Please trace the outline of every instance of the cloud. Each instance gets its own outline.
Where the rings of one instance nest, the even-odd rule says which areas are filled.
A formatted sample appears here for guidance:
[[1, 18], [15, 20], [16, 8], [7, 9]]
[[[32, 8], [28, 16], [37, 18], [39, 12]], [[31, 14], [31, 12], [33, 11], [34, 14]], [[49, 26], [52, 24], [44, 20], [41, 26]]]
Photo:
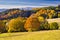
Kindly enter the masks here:
[[19, 6], [13, 5], [0, 5], [0, 9], [6, 9], [17, 8], [21, 8], [32, 7], [45, 7], [43, 6], [34, 6], [24, 5], [26, 6], [18, 5]]
[[46, 4], [42, 3], [42, 5], [0, 5], [0, 9], [6, 9], [17, 8], [21, 8], [32, 7], [42, 7], [53, 6], [57, 6], [59, 4]]

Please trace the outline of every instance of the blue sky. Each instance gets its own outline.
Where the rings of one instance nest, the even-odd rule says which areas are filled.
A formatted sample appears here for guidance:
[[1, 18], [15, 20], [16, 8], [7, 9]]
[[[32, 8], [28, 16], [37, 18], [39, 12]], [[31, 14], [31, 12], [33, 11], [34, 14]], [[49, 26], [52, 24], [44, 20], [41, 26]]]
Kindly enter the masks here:
[[16, 8], [29, 7], [38, 7], [51, 6], [56, 6], [60, 4], [60, 0], [0, 0], [0, 8]]

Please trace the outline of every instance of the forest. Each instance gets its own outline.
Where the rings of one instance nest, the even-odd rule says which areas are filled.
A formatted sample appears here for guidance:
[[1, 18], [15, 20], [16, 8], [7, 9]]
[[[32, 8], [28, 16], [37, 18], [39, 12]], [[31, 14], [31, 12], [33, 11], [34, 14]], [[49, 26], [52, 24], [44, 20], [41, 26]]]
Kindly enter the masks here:
[[26, 32], [33, 31], [31, 32], [35, 31], [46, 30], [58, 30], [60, 26], [60, 24], [59, 26], [57, 22], [47, 23], [49, 22], [45, 19], [51, 19], [60, 18], [60, 5], [56, 6], [52, 6], [39, 8], [31, 8], [31, 10], [26, 10], [22, 9], [22, 10], [18, 8], [10, 9], [8, 9], [4, 11], [0, 12], [0, 33], [14, 32]]

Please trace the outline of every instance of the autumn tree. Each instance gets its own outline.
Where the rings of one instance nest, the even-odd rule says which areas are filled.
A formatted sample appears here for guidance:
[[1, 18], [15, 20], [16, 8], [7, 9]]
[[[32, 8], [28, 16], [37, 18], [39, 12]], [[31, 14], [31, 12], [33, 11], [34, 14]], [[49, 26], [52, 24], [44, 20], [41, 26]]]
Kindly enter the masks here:
[[45, 21], [43, 20], [45, 20], [43, 16], [39, 16], [38, 19], [40, 23], [43, 22]]
[[20, 31], [24, 31], [24, 26], [25, 20], [24, 19], [19, 17], [20, 18], [13, 19], [8, 22], [8, 32], [13, 32]]
[[36, 16], [44, 16], [42, 17], [47, 18], [47, 10], [45, 9], [40, 9], [37, 13], [36, 11]]
[[35, 14], [32, 15], [27, 19], [25, 24], [24, 27], [27, 31], [35, 31], [39, 30], [40, 25], [40, 21], [39, 23], [37, 16], [36, 18]]
[[56, 14], [55, 10], [49, 10], [51, 11], [47, 13], [49, 14], [47, 14], [49, 19], [56, 18], [57, 18], [57, 12]]
[[43, 21], [45, 22], [40, 23], [40, 30], [49, 30], [49, 26], [50, 26], [48, 22], [47, 21]]
[[0, 32], [3, 33], [1, 32], [6, 32], [6, 30], [5, 26], [6, 26], [4, 22], [0, 20]]
[[40, 23], [40, 30], [48, 30], [49, 28], [49, 24], [47, 20], [46, 19], [45, 20], [43, 16], [39, 16], [38, 19]]

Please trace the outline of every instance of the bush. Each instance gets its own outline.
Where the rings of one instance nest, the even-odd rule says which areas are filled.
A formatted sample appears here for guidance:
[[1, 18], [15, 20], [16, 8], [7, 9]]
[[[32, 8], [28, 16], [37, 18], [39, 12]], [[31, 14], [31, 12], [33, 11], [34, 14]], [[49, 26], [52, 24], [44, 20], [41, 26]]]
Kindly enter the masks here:
[[58, 13], [58, 18], [60, 18], [60, 13]]
[[24, 26], [25, 20], [22, 18], [15, 18], [17, 19], [13, 19], [9, 21], [8, 26], [8, 32], [13, 32], [24, 31]]
[[40, 24], [40, 22], [39, 22], [37, 17], [35, 15], [31, 15], [26, 21], [25, 26], [24, 24], [24, 28], [28, 31], [35, 31], [39, 30]]
[[44, 20], [45, 20], [43, 16], [39, 16], [38, 18], [39, 22], [44, 22]]
[[0, 33], [5, 32], [6, 32], [6, 30], [5, 26], [6, 26], [4, 22], [0, 20]]
[[39, 16], [38, 19], [40, 23], [40, 30], [48, 30], [49, 28], [49, 23], [45, 20], [43, 16]]
[[46, 21], [40, 24], [40, 30], [48, 30], [49, 28], [49, 23]]
[[51, 30], [58, 29], [59, 28], [58, 23], [54, 22], [52, 23], [50, 23], [50, 28]]

